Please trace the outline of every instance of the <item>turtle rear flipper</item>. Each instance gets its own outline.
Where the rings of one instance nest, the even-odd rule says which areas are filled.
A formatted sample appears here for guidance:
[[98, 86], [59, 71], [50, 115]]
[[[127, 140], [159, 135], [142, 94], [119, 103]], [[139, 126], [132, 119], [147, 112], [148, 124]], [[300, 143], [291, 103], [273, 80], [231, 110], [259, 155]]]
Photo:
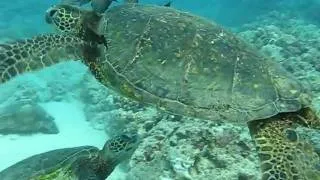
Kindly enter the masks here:
[[34, 38], [17, 41], [5, 44], [0, 44], [0, 83], [4, 83], [17, 75], [25, 72], [32, 71], [55, 64], [64, 60], [69, 59], [77, 59], [83, 56], [83, 52], [82, 49], [88, 45], [81, 39], [76, 37], [63, 35], [48, 34], [44, 35], [34, 37]]
[[[281, 113], [270, 118], [254, 121], [249, 123], [249, 127], [253, 138], [254, 138], [261, 164], [262, 176], [262, 180], [307, 180], [309, 179], [320, 180], [320, 171], [319, 167], [320, 163], [319, 154], [317, 154], [307, 140], [301, 138], [296, 131], [296, 129], [299, 125], [308, 126], [304, 120], [309, 117], [311, 112], [309, 108], [305, 108], [297, 112]], [[312, 119], [308, 119], [309, 123], [314, 125], [319, 124], [319, 119], [314, 118]], [[320, 126], [312, 126], [317, 128]]]

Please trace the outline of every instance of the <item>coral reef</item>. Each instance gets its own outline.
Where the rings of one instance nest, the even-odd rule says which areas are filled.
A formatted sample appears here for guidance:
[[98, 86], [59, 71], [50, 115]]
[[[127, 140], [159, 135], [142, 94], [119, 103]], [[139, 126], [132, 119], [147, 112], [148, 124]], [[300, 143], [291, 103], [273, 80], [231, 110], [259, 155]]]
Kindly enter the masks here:
[[246, 127], [237, 127], [230, 124], [215, 124], [214, 122], [197, 119], [179, 117], [171, 115], [167, 115], [152, 128], [147, 134], [147, 136], [139, 147], [131, 161], [134, 165], [128, 175], [128, 180], [141, 179], [148, 174], [149, 179], [197, 179], [201, 180], [212, 179], [259, 179], [259, 164], [256, 155], [255, 149]]

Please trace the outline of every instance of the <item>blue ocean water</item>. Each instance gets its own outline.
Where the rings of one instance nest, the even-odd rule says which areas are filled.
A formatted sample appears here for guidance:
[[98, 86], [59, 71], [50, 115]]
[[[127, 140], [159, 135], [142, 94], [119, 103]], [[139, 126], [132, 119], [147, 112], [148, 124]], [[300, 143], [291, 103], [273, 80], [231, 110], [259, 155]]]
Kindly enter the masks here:
[[[164, 113], [155, 108], [136, 103], [101, 85], [89, 72], [87, 67], [79, 62], [70, 61], [52, 66], [36, 72], [26, 73], [0, 85], [0, 158], [0, 171], [29, 156], [55, 149], [87, 145], [103, 147], [105, 140], [125, 130], [135, 130], [144, 135], [144, 140], [133, 155], [130, 162], [126, 161], [116, 169], [108, 179], [117, 180], [135, 180], [193, 179], [198, 180], [250, 179], [254, 180], [262, 178], [258, 155], [248, 129], [245, 125], [239, 126], [223, 121], [210, 124], [203, 120], [177, 116]], [[256, 48], [260, 52], [271, 58], [282, 66], [307, 89], [312, 93], [312, 105], [318, 113], [320, 108], [320, 0], [187, 0], [173, 0], [171, 8], [189, 12], [216, 22]], [[0, 44], [36, 36], [40, 34], [55, 33], [54, 29], [45, 22], [45, 12], [51, 6], [60, 2], [57, 0], [0, 1]], [[298, 129], [299, 135], [311, 142], [315, 155], [320, 156], [320, 130], [304, 129]], [[166, 4], [167, 0], [140, 0], [140, 4], [150, 4], [161, 5]], [[315, 158], [315, 170], [320, 173], [320, 160]], [[312, 180], [318, 180], [319, 176], [308, 176]], [[118, 1], [111, 6], [116, 6], [124, 2]], [[5, 63], [0, 63], [0, 73]], [[0, 175], [0, 180], [5, 179]]]

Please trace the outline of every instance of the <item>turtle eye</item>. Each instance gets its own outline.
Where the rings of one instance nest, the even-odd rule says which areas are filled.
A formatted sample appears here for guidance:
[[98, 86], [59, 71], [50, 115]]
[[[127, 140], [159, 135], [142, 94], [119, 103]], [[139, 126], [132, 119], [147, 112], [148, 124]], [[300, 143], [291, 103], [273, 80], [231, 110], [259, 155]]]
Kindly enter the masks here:
[[57, 12], [57, 10], [55, 9], [51, 9], [53, 10], [49, 11], [48, 15], [50, 16], [48, 17], [53, 17]]
[[46, 11], [45, 19], [48, 24], [50, 24], [54, 21], [52, 20], [54, 16], [55, 16], [58, 11], [58, 10], [54, 8], [51, 8]]
[[293, 130], [292, 129], [288, 129], [285, 131], [287, 139], [293, 142], [294, 142], [298, 141], [298, 137], [297, 133]]

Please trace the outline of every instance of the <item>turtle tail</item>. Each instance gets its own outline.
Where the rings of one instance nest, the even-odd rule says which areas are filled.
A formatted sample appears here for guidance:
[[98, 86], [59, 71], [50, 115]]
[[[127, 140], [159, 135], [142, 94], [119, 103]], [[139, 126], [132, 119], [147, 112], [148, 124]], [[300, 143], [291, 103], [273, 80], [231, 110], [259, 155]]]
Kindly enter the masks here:
[[36, 70], [55, 64], [64, 60], [73, 59], [78, 59], [83, 57], [83, 49], [91, 45], [87, 43], [79, 38], [71, 36], [60, 35], [54, 34], [47, 34], [38, 36], [28, 39], [21, 40], [5, 44], [0, 44], [0, 83], [3, 83], [9, 80], [19, 74]]
[[311, 179], [316, 180], [320, 180], [320, 163], [319, 154], [307, 140], [300, 137], [296, 127], [303, 126], [318, 129], [320, 121], [316, 116], [312, 116], [309, 114], [314, 114], [308, 107], [296, 112], [281, 113], [270, 118], [254, 121], [249, 123], [249, 127], [257, 148], [261, 164], [262, 176], [262, 180], [307, 180]]

